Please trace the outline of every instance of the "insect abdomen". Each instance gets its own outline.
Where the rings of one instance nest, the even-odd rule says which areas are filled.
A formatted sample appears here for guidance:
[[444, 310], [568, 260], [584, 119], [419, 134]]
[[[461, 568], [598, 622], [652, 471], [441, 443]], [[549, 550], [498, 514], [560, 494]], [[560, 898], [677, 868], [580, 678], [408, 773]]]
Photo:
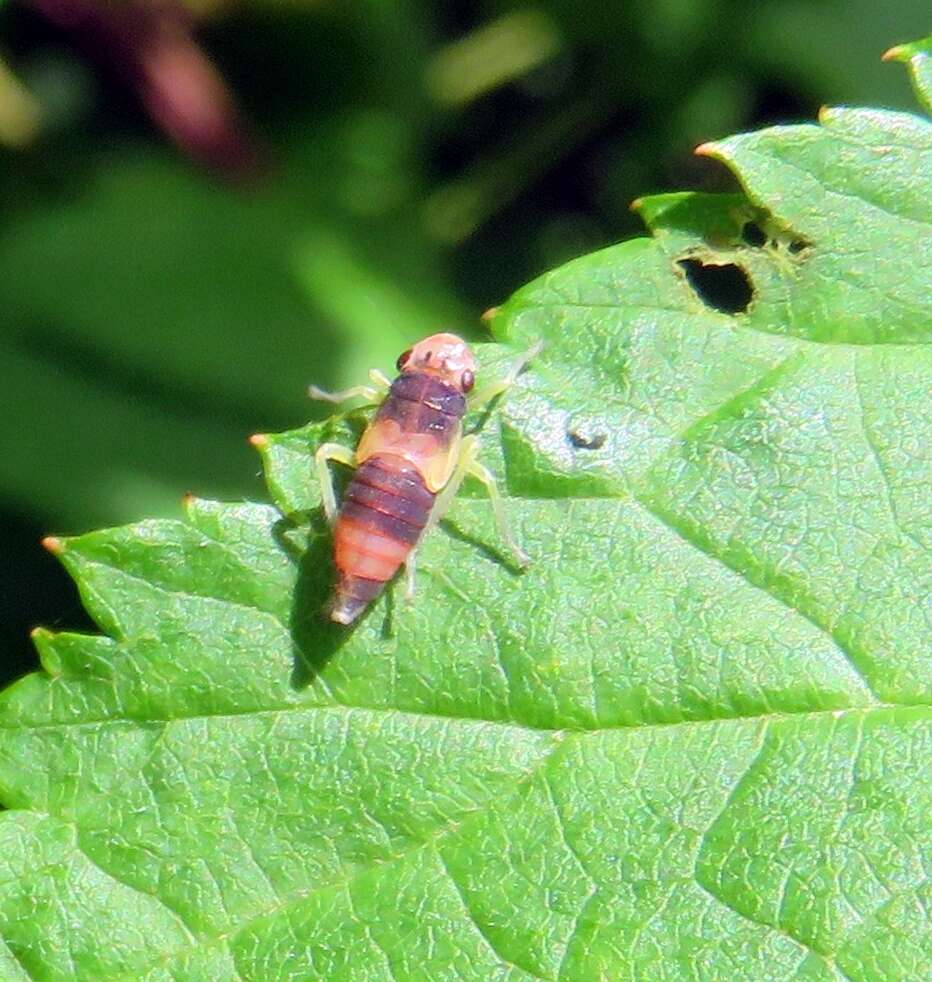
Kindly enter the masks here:
[[412, 550], [428, 520], [435, 496], [427, 487], [420, 472], [400, 456], [386, 453], [372, 455], [359, 466], [346, 490], [334, 532], [334, 559], [339, 575], [329, 611], [331, 619], [348, 625], [378, 596]]

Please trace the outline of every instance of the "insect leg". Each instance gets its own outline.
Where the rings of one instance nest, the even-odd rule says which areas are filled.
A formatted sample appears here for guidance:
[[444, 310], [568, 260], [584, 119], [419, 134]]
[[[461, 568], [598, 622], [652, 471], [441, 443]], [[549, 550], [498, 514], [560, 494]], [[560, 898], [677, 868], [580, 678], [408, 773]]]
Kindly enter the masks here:
[[531, 561], [530, 557], [519, 547], [510, 530], [505, 512], [504, 503], [494, 477], [488, 469], [473, 455], [467, 463], [467, 473], [483, 483], [489, 496], [497, 529], [499, 536], [512, 553], [519, 566], [527, 566]]
[[378, 369], [373, 368], [369, 372], [369, 377], [375, 387], [380, 390], [383, 396], [389, 392], [392, 382], [387, 376]]
[[359, 397], [363, 398], [366, 403], [373, 404], [380, 402], [382, 396], [373, 386], [361, 385], [333, 392], [326, 391], [314, 385], [309, 385], [307, 392], [311, 399], [338, 404]]
[[328, 461], [336, 461], [350, 467], [355, 467], [355, 455], [353, 451], [339, 444], [331, 443], [325, 443], [318, 448], [315, 455], [315, 463], [325, 514], [330, 525], [334, 524], [338, 512], [333, 482], [328, 465]]
[[511, 533], [505, 513], [504, 505], [493, 475], [477, 459], [477, 438], [472, 435], [463, 438], [459, 458], [449, 481], [437, 497], [425, 530], [424, 535], [443, 518], [465, 477], [469, 474], [479, 480], [485, 487], [489, 496], [497, 529], [499, 536], [512, 553], [519, 566], [527, 566], [530, 562], [530, 557], [518, 546]]
[[371, 369], [369, 375], [372, 385], [360, 385], [334, 392], [329, 392], [314, 385], [308, 387], [308, 396], [312, 399], [334, 403], [340, 403], [357, 397], [362, 398], [369, 404], [377, 404], [383, 400], [392, 383], [386, 376], [377, 369]]
[[539, 353], [543, 346], [543, 342], [538, 341], [527, 351], [514, 361], [505, 375], [501, 378], [480, 389], [472, 394], [469, 401], [470, 409], [479, 408], [507, 390], [511, 386], [528, 363]]
[[415, 591], [416, 563], [416, 549], [409, 554], [404, 563], [405, 579], [404, 601], [409, 602], [414, 599]]

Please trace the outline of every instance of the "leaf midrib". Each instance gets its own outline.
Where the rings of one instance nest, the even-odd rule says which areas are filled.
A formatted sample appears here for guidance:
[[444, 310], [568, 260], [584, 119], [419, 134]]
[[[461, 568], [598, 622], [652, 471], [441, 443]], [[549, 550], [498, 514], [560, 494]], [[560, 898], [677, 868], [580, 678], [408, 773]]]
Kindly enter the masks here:
[[0, 722], [0, 730], [30, 732], [118, 724], [162, 725], [166, 727], [172, 724], [251, 717], [272, 717], [295, 714], [331, 713], [348, 715], [354, 713], [393, 717], [407, 720], [466, 724], [481, 727], [488, 726], [535, 734], [551, 734], [558, 737], [585, 736], [622, 731], [660, 730], [681, 727], [699, 727], [751, 721], [771, 722], [802, 717], [874, 710], [897, 710], [927, 707], [923, 702], [898, 703], [877, 701], [862, 705], [854, 704], [821, 709], [803, 709], [743, 715], [739, 714], [706, 718], [611, 724], [590, 727], [565, 725], [556, 727], [540, 726], [504, 719], [436, 713], [396, 708], [339, 703], [318, 705], [290, 704], [237, 711], [186, 714], [170, 717], [116, 716], [33, 724]]

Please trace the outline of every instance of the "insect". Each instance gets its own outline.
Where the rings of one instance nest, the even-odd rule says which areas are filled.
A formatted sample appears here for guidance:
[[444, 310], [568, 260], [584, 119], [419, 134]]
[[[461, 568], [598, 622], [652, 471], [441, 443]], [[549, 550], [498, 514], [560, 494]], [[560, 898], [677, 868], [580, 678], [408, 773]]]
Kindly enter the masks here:
[[[522, 567], [530, 561], [511, 537], [493, 475], [476, 459], [477, 436], [463, 434], [463, 419], [467, 410], [467, 394], [472, 408], [488, 402], [506, 390], [539, 349], [538, 345], [513, 364], [504, 377], [473, 393], [476, 363], [468, 344], [452, 333], [438, 333], [421, 341], [398, 356], [398, 376], [393, 382], [376, 369], [369, 373], [371, 383], [331, 394], [311, 385], [310, 397], [333, 402], [359, 397], [379, 407], [354, 450], [329, 442], [319, 447], [315, 458], [325, 513], [333, 529], [337, 581], [325, 612], [335, 623], [350, 624], [370, 605], [403, 564], [407, 575], [406, 598], [413, 597], [416, 548], [423, 537], [443, 516], [466, 475], [475, 476], [487, 488], [499, 534]], [[329, 466], [332, 460], [356, 469], [338, 508]]]

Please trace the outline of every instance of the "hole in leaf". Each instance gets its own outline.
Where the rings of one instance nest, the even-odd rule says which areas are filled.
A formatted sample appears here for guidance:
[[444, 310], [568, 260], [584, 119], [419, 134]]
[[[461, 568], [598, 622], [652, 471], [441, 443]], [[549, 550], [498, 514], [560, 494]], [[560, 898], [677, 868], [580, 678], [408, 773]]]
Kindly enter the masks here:
[[797, 254], [810, 246], [812, 244], [802, 239], [795, 239], [790, 242], [788, 249], [791, 254]]
[[753, 287], [747, 273], [739, 266], [733, 263], [721, 265], [705, 264], [699, 259], [691, 258], [677, 261], [677, 265], [684, 270], [687, 281], [700, 299], [705, 305], [727, 314], [743, 313], [747, 310], [753, 298]]
[[757, 248], [763, 247], [767, 241], [767, 236], [756, 222], [749, 221], [742, 227], [742, 237], [747, 245]]

